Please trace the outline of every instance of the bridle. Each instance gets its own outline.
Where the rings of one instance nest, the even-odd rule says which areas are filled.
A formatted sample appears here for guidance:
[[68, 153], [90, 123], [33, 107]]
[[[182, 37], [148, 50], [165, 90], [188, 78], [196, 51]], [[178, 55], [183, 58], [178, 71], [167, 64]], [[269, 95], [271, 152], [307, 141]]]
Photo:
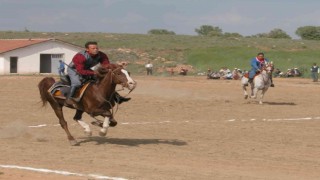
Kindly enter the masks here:
[[[111, 108], [111, 114], [114, 118], [114, 114], [118, 111], [119, 104], [117, 103], [116, 102], [117, 106], [116, 104], [116, 109], [114, 112], [114, 107], [113, 107], [111, 102], [112, 100], [112, 99], [117, 91], [121, 91], [124, 90], [124, 83], [121, 83], [122, 87], [121, 89], [117, 90], [114, 91], [111, 95], [109, 99], [110, 100], [105, 99], [105, 102], [109, 104]], [[117, 74], [115, 72], [119, 70], [122, 71], [120, 70], [124, 68], [121, 67], [119, 67], [111, 71], [111, 81], [114, 82], [114, 79], [117, 78]], [[128, 96], [133, 90], [132, 88], [124, 97]], [[97, 120], [99, 119], [94, 118]]]
[[[269, 81], [271, 74], [272, 76], [271, 72], [272, 74], [272, 69], [269, 70], [268, 68], [272, 68], [270, 64], [268, 64], [264, 65], [261, 69], [261, 75], [264, 83], [267, 83]], [[262, 71], [265, 71], [266, 72], [267, 78], [263, 73], [262, 75]]]

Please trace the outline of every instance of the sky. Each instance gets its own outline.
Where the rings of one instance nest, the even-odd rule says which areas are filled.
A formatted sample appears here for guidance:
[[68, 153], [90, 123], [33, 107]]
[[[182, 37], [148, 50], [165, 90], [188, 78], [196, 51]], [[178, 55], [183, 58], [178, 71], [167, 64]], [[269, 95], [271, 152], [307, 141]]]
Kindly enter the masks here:
[[175, 32], [176, 34], [193, 35], [197, 35], [194, 29], [199, 28], [203, 25], [209, 25], [215, 27], [219, 27], [223, 32], [238, 33], [244, 36], [255, 35], [259, 33], [267, 33], [274, 29], [281, 29], [293, 38], [296, 39], [300, 38], [294, 34], [297, 28], [305, 26], [320, 26], [320, 0], [0, 0], [0, 31], [22, 31], [26, 29], [38, 32], [95, 32], [116, 33], [145, 34], [152, 29], [164, 29]]

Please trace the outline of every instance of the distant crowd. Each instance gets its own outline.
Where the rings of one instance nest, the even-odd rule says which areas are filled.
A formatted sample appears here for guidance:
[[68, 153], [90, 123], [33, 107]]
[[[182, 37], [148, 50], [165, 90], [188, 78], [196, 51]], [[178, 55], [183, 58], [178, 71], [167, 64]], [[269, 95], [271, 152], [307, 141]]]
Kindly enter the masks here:
[[302, 75], [301, 71], [297, 68], [293, 68], [289, 69], [285, 72], [283, 72], [278, 68], [277, 67], [274, 71], [273, 75], [275, 76], [273, 77], [301, 77]]
[[[220, 70], [215, 71], [210, 68], [206, 72], [200, 73], [197, 74], [200, 75], [206, 75], [207, 79], [211, 79], [236, 80], [240, 79], [244, 74], [248, 72], [247, 70], [242, 70], [238, 68], [234, 68], [232, 71], [227, 67], [221, 67]], [[299, 70], [300, 69], [296, 67], [294, 68], [290, 68], [286, 70], [288, 71], [282, 71], [278, 68], [274, 69], [273, 72], [273, 77], [283, 77], [287, 78], [292, 77], [301, 77], [303, 73]], [[315, 62], [310, 69], [311, 75], [312, 78], [314, 82], [318, 82], [318, 75], [320, 70], [318, 66], [317, 66]], [[153, 65], [149, 60], [145, 65], [147, 75], [152, 75], [153, 73]], [[186, 76], [188, 72], [188, 69], [184, 67], [180, 67], [179, 71], [178, 69], [178, 74], [184, 76]], [[172, 67], [168, 72], [172, 75], [174, 75], [175, 71]]]
[[[238, 68], [234, 68], [232, 71], [228, 68], [226, 67], [222, 67], [220, 70], [216, 71], [215, 71], [210, 68], [207, 71], [207, 79], [220, 79], [229, 80], [233, 79], [236, 80], [240, 79], [243, 75], [244, 74], [248, 72], [247, 70], [242, 70]], [[278, 68], [276, 68], [273, 73], [273, 77], [301, 77], [302, 75], [301, 71], [297, 68], [291, 68], [286, 71], [287, 72], [283, 72]]]
[[210, 67], [207, 71], [207, 79], [223, 79], [228, 80], [232, 79], [236, 80], [241, 78], [244, 72], [240, 69], [236, 68], [232, 71], [228, 68], [226, 67], [222, 67], [219, 71], [215, 71], [210, 69]]

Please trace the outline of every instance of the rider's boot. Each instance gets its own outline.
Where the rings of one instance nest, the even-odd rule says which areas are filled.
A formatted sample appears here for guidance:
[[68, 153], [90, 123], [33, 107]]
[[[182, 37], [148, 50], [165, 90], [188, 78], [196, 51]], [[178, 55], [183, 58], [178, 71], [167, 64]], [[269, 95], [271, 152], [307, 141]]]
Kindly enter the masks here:
[[253, 83], [253, 78], [249, 78], [248, 83], [251, 83], [249, 84]]
[[127, 98], [120, 95], [119, 93], [115, 92], [115, 94], [114, 98], [115, 102], [117, 102], [119, 104], [123, 103], [121, 102], [126, 102], [130, 100], [132, 98]]
[[253, 86], [253, 78], [249, 78], [248, 83], [248, 85], [249, 83], [252, 88]]
[[275, 87], [273, 83], [272, 77], [269, 79], [271, 80], [271, 84], [270, 87]]
[[75, 101], [76, 103], [80, 101], [80, 98], [75, 98], [73, 97], [75, 94], [77, 87], [73, 86], [71, 86], [69, 95], [68, 96], [66, 100], [65, 99], [65, 104], [70, 106], [74, 106], [73, 105]]

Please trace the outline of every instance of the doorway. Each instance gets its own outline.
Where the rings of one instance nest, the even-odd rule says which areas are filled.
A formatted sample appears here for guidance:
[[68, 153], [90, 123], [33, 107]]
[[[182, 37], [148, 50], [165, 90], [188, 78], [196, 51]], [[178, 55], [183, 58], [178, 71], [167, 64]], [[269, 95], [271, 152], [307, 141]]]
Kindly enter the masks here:
[[40, 54], [40, 73], [49, 73], [58, 74], [59, 60], [65, 61], [64, 60], [64, 54]]
[[40, 54], [40, 73], [51, 73], [51, 54]]
[[10, 57], [10, 73], [17, 73], [18, 65], [18, 57]]

